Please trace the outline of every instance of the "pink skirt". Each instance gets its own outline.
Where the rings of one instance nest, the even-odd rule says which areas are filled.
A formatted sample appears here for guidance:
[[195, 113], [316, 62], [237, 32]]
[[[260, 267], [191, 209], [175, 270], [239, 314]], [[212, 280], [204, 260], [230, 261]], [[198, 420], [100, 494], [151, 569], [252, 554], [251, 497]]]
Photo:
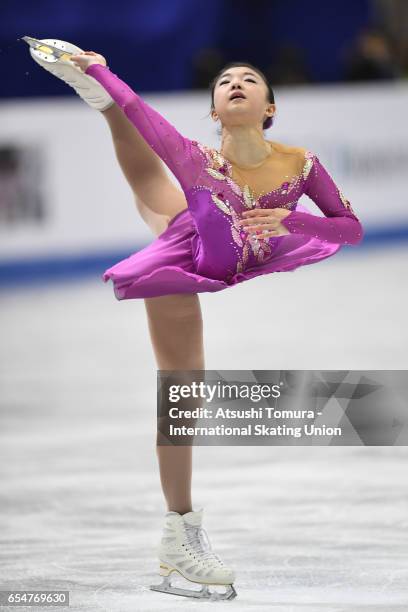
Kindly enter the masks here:
[[[154, 297], [171, 294], [211, 292], [220, 291], [257, 276], [270, 273], [292, 271], [301, 266], [312, 264], [334, 255], [343, 245], [325, 242], [319, 239], [300, 234], [285, 235], [273, 248], [272, 256], [266, 261], [233, 276], [227, 281], [213, 279], [197, 274], [193, 254], [194, 250], [193, 239], [198, 237], [190, 212], [187, 207], [172, 218], [166, 230], [159, 235], [151, 244], [117, 263], [105, 271], [102, 277], [104, 283], [112, 279], [115, 295], [118, 300]], [[306, 207], [298, 204], [295, 210], [312, 214]]]

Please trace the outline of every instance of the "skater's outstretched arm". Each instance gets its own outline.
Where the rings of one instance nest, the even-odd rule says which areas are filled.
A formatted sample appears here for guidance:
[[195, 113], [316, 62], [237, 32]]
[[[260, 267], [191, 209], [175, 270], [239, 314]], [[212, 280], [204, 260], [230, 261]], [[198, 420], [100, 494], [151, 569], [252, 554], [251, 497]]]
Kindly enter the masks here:
[[305, 192], [317, 205], [326, 216], [322, 217], [294, 210], [280, 222], [292, 233], [309, 235], [331, 243], [344, 244], [358, 244], [363, 238], [364, 233], [362, 225], [352, 209], [350, 202], [346, 199], [316, 155], [313, 155], [313, 163], [305, 184]]
[[135, 92], [106, 66], [88, 56], [85, 60], [80, 54], [72, 58], [73, 62], [78, 59], [88, 62], [86, 69], [81, 66], [87, 74], [96, 79], [106, 90], [120, 107], [132, 123], [155, 152], [166, 164], [175, 176], [184, 190], [188, 189], [193, 185], [205, 165], [205, 158], [196, 145], [189, 139], [181, 135], [175, 127], [149, 105]]

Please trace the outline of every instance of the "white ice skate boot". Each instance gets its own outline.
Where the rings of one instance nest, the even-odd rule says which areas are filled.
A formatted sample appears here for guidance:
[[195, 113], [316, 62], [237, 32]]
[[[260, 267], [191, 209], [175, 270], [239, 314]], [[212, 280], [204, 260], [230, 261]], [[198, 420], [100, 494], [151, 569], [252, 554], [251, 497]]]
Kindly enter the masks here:
[[[68, 42], [56, 39], [43, 39], [39, 40], [25, 37], [26, 42], [30, 45], [30, 53], [33, 59], [42, 67], [71, 86], [76, 92], [88, 105], [97, 110], [103, 111], [113, 105], [114, 101], [100, 83], [91, 76], [86, 74], [77, 66], [73, 62], [69, 61], [69, 56], [57, 57], [45, 51], [48, 45], [67, 52], [67, 54], [76, 54], [84, 52], [80, 48]], [[32, 41], [39, 43], [44, 43], [44, 50], [41, 50], [41, 46]]]
[[[233, 599], [237, 594], [232, 584], [235, 578], [234, 572], [225, 566], [221, 560], [212, 550], [207, 534], [201, 525], [203, 509], [199, 511], [192, 511], [182, 515], [172, 511], [166, 513], [163, 534], [158, 551], [160, 563], [159, 573], [163, 578], [163, 582], [158, 585], [150, 585], [152, 590], [202, 599]], [[202, 584], [201, 590], [193, 590], [175, 587], [170, 584], [170, 576], [173, 571], [191, 582]], [[225, 592], [209, 591], [209, 585], [222, 585], [228, 587]]]

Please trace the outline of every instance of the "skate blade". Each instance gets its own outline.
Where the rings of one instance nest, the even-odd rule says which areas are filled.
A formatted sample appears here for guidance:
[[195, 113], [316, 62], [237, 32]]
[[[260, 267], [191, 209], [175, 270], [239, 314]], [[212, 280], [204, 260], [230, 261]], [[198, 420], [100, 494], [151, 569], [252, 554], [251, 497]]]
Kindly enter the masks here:
[[37, 39], [27, 36], [21, 38], [33, 49], [55, 58], [58, 60], [69, 61], [74, 53], [67, 52], [60, 49], [55, 46], [50, 44], [46, 44]]
[[185, 589], [180, 587], [176, 587], [171, 585], [169, 577], [168, 576], [163, 578], [163, 582], [158, 585], [150, 585], [150, 589], [156, 591], [164, 593], [171, 594], [199, 599], [217, 600], [232, 600], [238, 595], [233, 585], [228, 585], [227, 590], [223, 593], [216, 591], [210, 591], [209, 586], [204, 584], [200, 590]]

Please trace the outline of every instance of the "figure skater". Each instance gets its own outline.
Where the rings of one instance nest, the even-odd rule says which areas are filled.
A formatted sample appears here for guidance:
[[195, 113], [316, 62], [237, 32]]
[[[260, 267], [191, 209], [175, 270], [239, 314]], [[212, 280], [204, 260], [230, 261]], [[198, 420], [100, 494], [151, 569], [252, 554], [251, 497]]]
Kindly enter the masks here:
[[[220, 151], [183, 136], [167, 121], [109, 69], [103, 56], [92, 51], [85, 52], [65, 41], [46, 39], [40, 42], [67, 51], [68, 57], [55, 57], [37, 44], [32, 44], [31, 55], [42, 66], [72, 86], [89, 105], [102, 112], [110, 127], [118, 160], [132, 190], [141, 215], [157, 237], [151, 244], [105, 271], [103, 280], [111, 279], [118, 300], [140, 298], [145, 300], [149, 329], [159, 370], [204, 370], [202, 322], [198, 293], [219, 291], [262, 274], [294, 270], [332, 256], [344, 245], [357, 245], [363, 238], [363, 229], [350, 204], [315, 154], [307, 149], [266, 140], [262, 132], [272, 124], [276, 108], [272, 87], [260, 70], [246, 62], [229, 63], [211, 82], [211, 118], [221, 123], [222, 139]], [[165, 581], [156, 590], [196, 597], [214, 597], [207, 588], [211, 584], [227, 585], [226, 593], [216, 598], [231, 599], [237, 594], [233, 586], [235, 575], [212, 550], [202, 523], [202, 510], [193, 512], [191, 501], [192, 446], [163, 446], [157, 445], [161, 481], [168, 508], [159, 552], [160, 572]], [[174, 570], [190, 581], [202, 584], [201, 592], [171, 587], [169, 577]], [[324, 217], [314, 215], [297, 201], [305, 192], [324, 213]], [[180, 184], [181, 192], [167, 176], [160, 159], [168, 166]]]

